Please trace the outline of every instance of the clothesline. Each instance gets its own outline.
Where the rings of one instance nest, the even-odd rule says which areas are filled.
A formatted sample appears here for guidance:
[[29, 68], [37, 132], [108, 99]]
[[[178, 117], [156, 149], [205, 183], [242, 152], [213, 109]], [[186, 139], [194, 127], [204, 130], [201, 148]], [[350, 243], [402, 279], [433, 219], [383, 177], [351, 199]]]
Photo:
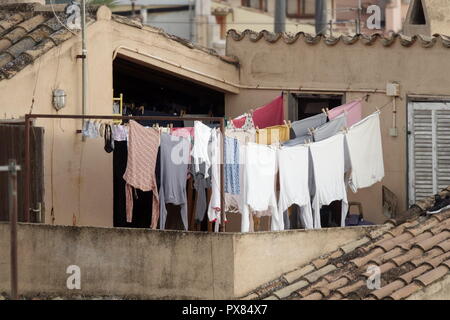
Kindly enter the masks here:
[[[30, 186], [31, 176], [30, 137], [30, 129], [33, 119], [59, 119], [100, 120], [139, 120], [168, 121], [183, 121], [187, 119], [183, 117], [151, 116], [130, 116], [108, 115], [70, 115], [48, 114], [25, 114], [25, 159], [24, 178], [23, 182], [24, 188], [24, 213], [25, 221], [29, 222], [30, 214]], [[221, 182], [219, 187], [220, 191], [220, 215], [223, 222], [225, 216], [224, 207], [224, 177], [223, 179], [224, 171], [223, 166], [221, 163], [218, 175], [219, 173]], [[220, 122], [220, 131], [224, 134], [224, 118], [220, 117], [189, 117], [189, 121], [212, 122]], [[224, 224], [222, 223], [220, 226], [221, 231], [225, 231]], [[223, 144], [220, 144], [221, 154], [223, 157]], [[77, 130], [76, 133], [82, 133], [82, 130]]]

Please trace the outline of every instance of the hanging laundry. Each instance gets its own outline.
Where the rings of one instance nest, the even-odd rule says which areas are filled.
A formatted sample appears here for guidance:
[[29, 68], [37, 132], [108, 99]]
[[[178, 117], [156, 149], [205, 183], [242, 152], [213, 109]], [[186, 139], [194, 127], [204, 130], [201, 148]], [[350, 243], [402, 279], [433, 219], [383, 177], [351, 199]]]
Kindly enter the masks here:
[[310, 136], [309, 131], [308, 129], [315, 128], [319, 127], [327, 122], [327, 117], [325, 113], [321, 113], [301, 120], [295, 121], [292, 124], [292, 128], [294, 132], [296, 137]]
[[250, 129], [254, 128], [254, 124], [252, 119], [252, 115], [249, 113], [245, 113], [245, 114], [238, 117], [230, 121], [233, 128], [244, 129]]
[[199, 164], [199, 170], [195, 172], [193, 166], [191, 163], [190, 173], [193, 178], [193, 186], [197, 193], [195, 207], [195, 220], [199, 225], [203, 221], [205, 213], [207, 210], [207, 198], [206, 189], [211, 189], [211, 182], [210, 173], [208, 173], [208, 178], [205, 178], [206, 172], [206, 166], [204, 162]]
[[239, 174], [239, 169], [240, 165], [239, 160], [239, 142], [237, 139], [229, 137], [225, 137], [224, 142], [225, 164], [224, 162], [225, 178], [225, 192], [236, 195], [240, 193]]
[[343, 133], [339, 133], [325, 140], [311, 144], [310, 149], [313, 167], [314, 183], [314, 193], [312, 205], [313, 209], [314, 228], [321, 228], [320, 215], [320, 208], [324, 205], [328, 205], [332, 202], [338, 200], [342, 200], [341, 222], [341, 226], [345, 226], [345, 222], [348, 206], [346, 190], [344, 179], [345, 162], [344, 147], [344, 137]]
[[347, 120], [347, 126], [350, 126], [349, 127], [358, 122], [362, 119], [362, 100], [360, 99], [351, 102], [334, 108], [328, 111], [328, 116], [330, 120], [334, 119], [345, 112], [346, 112]]
[[355, 193], [358, 189], [368, 187], [382, 180], [384, 176], [384, 167], [381, 134], [379, 112], [376, 112], [352, 126], [348, 131], [346, 137], [352, 170], [349, 182], [349, 186]]
[[190, 141], [186, 138], [174, 136], [162, 132], [160, 139], [161, 139], [160, 152], [161, 161], [160, 168], [161, 185], [159, 189], [160, 213], [160, 229], [164, 231], [167, 215], [166, 203], [171, 203], [180, 207], [180, 213], [185, 230], [188, 230], [187, 198], [186, 193], [186, 182], [188, 170], [189, 159]]
[[[250, 142], [251, 144], [256, 142], [256, 129], [245, 130], [241, 130], [227, 129], [226, 132], [227, 138], [233, 138], [237, 139], [239, 146], [239, 194], [225, 193], [226, 212], [230, 212], [241, 213], [243, 212], [245, 197], [246, 188], [245, 187], [245, 158], [246, 144]], [[253, 230], [250, 228], [251, 232]]]
[[221, 222], [221, 186], [221, 176], [220, 172], [222, 160], [221, 146], [222, 144], [222, 136], [219, 130], [213, 130], [212, 135], [211, 133], [212, 139], [210, 144], [211, 166], [211, 196], [208, 208], [208, 217], [211, 222], [216, 221], [216, 231], [218, 231], [218, 227]]
[[285, 212], [288, 208], [294, 204], [296, 204], [301, 207], [301, 220], [307, 229], [313, 229], [313, 220], [309, 187], [309, 150], [307, 146], [297, 146], [295, 147], [284, 147], [278, 150], [279, 175], [280, 185], [278, 212]]
[[262, 129], [257, 130], [256, 139], [258, 144], [265, 144], [270, 145], [275, 143], [279, 143], [287, 141], [290, 139], [290, 130], [289, 126], [285, 125], [276, 125], [278, 126], [273, 126]]
[[194, 137], [195, 135], [194, 143], [191, 154], [193, 159], [194, 173], [200, 171], [200, 164], [203, 163], [205, 164], [205, 171], [204, 169], [205, 178], [209, 178], [209, 171], [211, 164], [210, 157], [208, 151], [208, 147], [211, 136], [212, 129], [199, 121], [194, 121]]
[[252, 115], [254, 126], [260, 129], [266, 128], [271, 126], [282, 125], [284, 121], [284, 115], [283, 98], [282, 94], [268, 104], [255, 110]]
[[152, 218], [151, 228], [156, 229], [159, 216], [159, 200], [155, 174], [155, 169], [160, 141], [160, 136], [158, 131], [152, 128], [145, 128], [132, 119], [129, 124], [128, 156], [127, 161], [127, 167], [123, 177], [126, 182], [126, 204], [127, 222], [132, 222], [133, 196], [133, 188], [139, 189], [143, 191], [153, 191]]
[[105, 142], [104, 149], [107, 153], [111, 153], [114, 149], [114, 140], [112, 137], [112, 132], [111, 127], [109, 124], [105, 124], [104, 129], [104, 140]]
[[171, 128], [171, 135], [178, 136], [186, 138], [190, 138], [194, 136], [194, 127], [175, 127]]
[[82, 131], [82, 135], [87, 138], [98, 138], [100, 135], [100, 123], [90, 120], [85, 120], [84, 123]]
[[282, 143], [282, 146], [296, 146], [298, 145], [308, 143], [306, 142], [311, 141], [313, 140], [311, 135], [307, 134], [309, 135], [300, 136], [289, 140]]
[[345, 113], [344, 113], [319, 127], [315, 128], [313, 131], [313, 138], [315, 142], [321, 141], [326, 139], [334, 135], [342, 130], [342, 129], [347, 127], [347, 119]]
[[283, 215], [279, 215], [275, 189], [275, 183], [277, 167], [276, 151], [273, 147], [253, 143], [249, 143], [246, 147], [245, 171], [246, 187], [244, 206], [242, 214], [242, 219], [241, 232], [248, 232], [250, 228], [250, 210], [259, 211], [264, 211], [270, 209], [271, 213], [271, 231], [284, 230]]
[[118, 141], [127, 141], [128, 139], [128, 126], [122, 125], [113, 125], [111, 129], [112, 129], [112, 132], [113, 140]]

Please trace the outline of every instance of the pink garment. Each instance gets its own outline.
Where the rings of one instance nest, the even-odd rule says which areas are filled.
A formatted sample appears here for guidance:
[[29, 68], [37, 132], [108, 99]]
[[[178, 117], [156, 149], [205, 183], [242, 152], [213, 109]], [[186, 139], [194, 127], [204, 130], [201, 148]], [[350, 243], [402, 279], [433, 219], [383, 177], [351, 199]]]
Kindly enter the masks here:
[[283, 96], [281, 95], [268, 104], [255, 110], [253, 113], [253, 120], [255, 127], [261, 129], [272, 126], [281, 125], [284, 123], [284, 115], [283, 100]]
[[158, 150], [160, 143], [160, 136], [158, 130], [151, 128], [146, 128], [135, 121], [131, 119], [129, 126], [128, 154], [126, 171], [123, 177], [126, 182], [125, 190], [126, 192], [126, 208], [127, 222], [132, 222], [133, 202], [133, 187], [145, 191], [153, 191], [151, 228], [156, 229], [159, 217], [159, 199], [155, 172]]
[[194, 135], [194, 127], [179, 127], [175, 128], [172, 128], [171, 131], [171, 135], [187, 138], [193, 137]]
[[328, 116], [331, 121], [343, 113], [346, 112], [347, 123], [347, 127], [351, 127], [354, 124], [358, 122], [362, 119], [362, 101], [360, 100], [356, 100], [349, 103], [339, 106], [328, 111]]
[[245, 115], [238, 118], [232, 120], [233, 124], [234, 127], [237, 128], [242, 128], [244, 125], [246, 121], [246, 117]]

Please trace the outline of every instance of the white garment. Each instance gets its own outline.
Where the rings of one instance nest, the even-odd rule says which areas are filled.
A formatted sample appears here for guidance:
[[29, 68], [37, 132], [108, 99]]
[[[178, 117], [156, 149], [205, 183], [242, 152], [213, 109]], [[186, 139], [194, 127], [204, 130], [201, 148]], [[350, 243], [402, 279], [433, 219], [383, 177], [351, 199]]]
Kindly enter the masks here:
[[344, 179], [345, 156], [344, 155], [344, 137], [343, 133], [337, 133], [336, 135], [316, 143], [310, 144], [310, 149], [313, 165], [315, 192], [313, 200], [314, 228], [321, 228], [320, 215], [320, 209], [322, 205], [328, 205], [332, 202], [338, 200], [342, 200], [341, 226], [345, 226], [345, 220], [348, 208], [346, 189]]
[[208, 145], [211, 137], [212, 129], [199, 121], [194, 121], [194, 144], [191, 153], [193, 159], [194, 167], [194, 171], [196, 172], [200, 171], [200, 165], [203, 161], [205, 164], [205, 178], [209, 178], [209, 169], [211, 165], [210, 157], [208, 151]]
[[352, 126], [348, 131], [346, 137], [352, 170], [349, 182], [349, 185], [354, 193], [360, 188], [368, 187], [382, 180], [384, 176], [384, 167], [382, 146], [380, 125], [379, 112], [376, 112]]
[[259, 211], [271, 210], [271, 231], [284, 230], [283, 215], [279, 215], [277, 205], [275, 187], [277, 168], [277, 163], [276, 150], [272, 147], [265, 145], [261, 145], [253, 143], [249, 143], [246, 147], [245, 166], [246, 171], [245, 176], [246, 183], [245, 188], [245, 203], [242, 214], [242, 219], [241, 232], [248, 232], [250, 227], [250, 210]]
[[222, 161], [221, 150], [221, 144], [222, 136], [220, 132], [221, 131], [213, 130], [211, 136], [212, 140], [210, 144], [211, 166], [211, 186], [212, 190], [210, 202], [208, 208], [208, 215], [209, 221], [216, 221], [216, 228], [221, 222], [221, 191], [220, 193], [221, 180], [220, 169]]
[[296, 204], [301, 208], [301, 220], [307, 229], [313, 229], [313, 221], [311, 203], [309, 188], [309, 150], [307, 146], [298, 145], [300, 146], [288, 147], [283, 147], [278, 150], [279, 177], [280, 181], [280, 189], [278, 211], [282, 213], [290, 207], [291, 205]]

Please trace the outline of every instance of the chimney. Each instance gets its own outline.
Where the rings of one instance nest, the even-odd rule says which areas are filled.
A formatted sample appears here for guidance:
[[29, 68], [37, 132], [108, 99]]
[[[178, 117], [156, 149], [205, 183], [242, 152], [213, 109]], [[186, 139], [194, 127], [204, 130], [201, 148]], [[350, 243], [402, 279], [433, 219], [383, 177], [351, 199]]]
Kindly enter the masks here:
[[32, 3], [38, 3], [44, 5], [45, 5], [45, 0], [1, 0], [2, 4], [15, 4]]

